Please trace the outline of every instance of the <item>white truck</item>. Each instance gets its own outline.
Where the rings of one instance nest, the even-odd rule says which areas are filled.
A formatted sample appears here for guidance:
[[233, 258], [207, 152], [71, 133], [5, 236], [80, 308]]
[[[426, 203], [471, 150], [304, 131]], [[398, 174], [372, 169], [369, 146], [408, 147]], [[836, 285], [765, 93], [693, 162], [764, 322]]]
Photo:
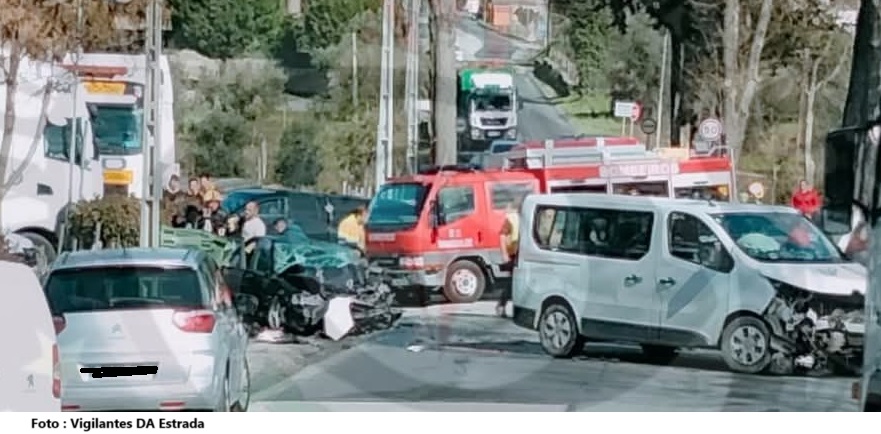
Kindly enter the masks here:
[[[84, 99], [89, 109], [94, 127], [94, 140], [99, 152], [103, 174], [103, 193], [142, 196], [144, 179], [143, 164], [142, 132], [144, 125], [144, 103], [146, 76], [145, 55], [135, 55], [100, 53], [86, 53], [75, 59], [69, 57], [66, 62], [68, 68], [80, 75], [85, 90]], [[169, 62], [166, 56], [162, 56], [159, 65], [162, 78], [160, 87], [161, 105], [157, 108], [159, 144], [158, 155], [163, 170], [162, 179], [167, 181], [172, 173], [177, 173], [175, 140], [174, 99]]]
[[[9, 190], [0, 203], [1, 230], [9, 234], [17, 234], [29, 240], [42, 254], [39, 261], [46, 265], [54, 260], [61, 226], [69, 202], [100, 195], [100, 165], [98, 153], [93, 144], [91, 120], [85, 102], [74, 97], [77, 88], [73, 77], [60, 66], [24, 59], [20, 68], [17, 91], [14, 97], [14, 108], [16, 112], [11, 151], [7, 164], [7, 179], [0, 180]], [[39, 128], [42, 106], [43, 89], [51, 76], [60, 87], [69, 86], [51, 94], [47, 111], [47, 121], [43, 129]], [[74, 167], [68, 162], [74, 118], [78, 124]], [[0, 101], [6, 101], [7, 89], [4, 84], [0, 88]], [[5, 116], [0, 115], [0, 131], [4, 130]], [[5, 103], [0, 108], [5, 113]]]
[[460, 70], [459, 75], [458, 111], [460, 119], [464, 121], [465, 130], [460, 151], [473, 152], [482, 152], [488, 149], [491, 142], [498, 139], [516, 140], [518, 136], [518, 111], [522, 104], [515, 86], [513, 69], [507, 68], [494, 68], [468, 67]]

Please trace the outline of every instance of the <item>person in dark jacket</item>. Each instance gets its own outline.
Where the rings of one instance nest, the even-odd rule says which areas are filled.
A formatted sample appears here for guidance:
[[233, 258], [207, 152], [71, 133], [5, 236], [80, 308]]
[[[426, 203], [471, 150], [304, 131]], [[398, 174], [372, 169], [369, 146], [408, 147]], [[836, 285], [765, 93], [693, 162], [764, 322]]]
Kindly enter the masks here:
[[184, 208], [186, 201], [186, 193], [181, 190], [179, 175], [174, 174], [170, 178], [168, 184], [163, 192], [163, 207], [171, 216], [171, 221], [169, 222], [173, 227], [180, 228], [185, 226], [186, 220], [184, 213]]

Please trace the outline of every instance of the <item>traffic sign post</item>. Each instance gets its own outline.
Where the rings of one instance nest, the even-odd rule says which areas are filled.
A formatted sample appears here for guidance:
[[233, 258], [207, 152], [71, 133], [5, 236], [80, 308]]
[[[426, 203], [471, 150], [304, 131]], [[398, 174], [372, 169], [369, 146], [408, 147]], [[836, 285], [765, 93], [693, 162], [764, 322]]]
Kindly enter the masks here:
[[712, 118], [707, 118], [700, 122], [698, 130], [699, 132], [700, 138], [707, 142], [715, 142], [722, 138], [723, 130], [723, 125], [718, 119]]
[[646, 142], [651, 143], [653, 135], [656, 133], [657, 127], [657, 122], [652, 118], [645, 118], [640, 123], [640, 128], [644, 135], [645, 134], [647, 138]]
[[641, 118], [642, 108], [639, 103], [626, 101], [616, 101], [614, 108], [614, 116], [622, 119], [622, 135], [626, 134], [628, 120], [630, 121], [631, 131], [631, 136], [633, 132], [633, 123]]

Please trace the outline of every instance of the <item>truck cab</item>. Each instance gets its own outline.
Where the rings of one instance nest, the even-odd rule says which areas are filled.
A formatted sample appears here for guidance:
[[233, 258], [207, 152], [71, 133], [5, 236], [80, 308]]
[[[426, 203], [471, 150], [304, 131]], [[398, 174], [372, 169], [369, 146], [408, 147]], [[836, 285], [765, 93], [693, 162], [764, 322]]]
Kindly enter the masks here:
[[422, 295], [427, 290], [441, 289], [446, 298], [454, 302], [472, 302], [480, 299], [487, 287], [509, 274], [501, 271], [502, 258], [499, 233], [505, 218], [505, 214], [518, 199], [539, 191], [539, 183], [535, 175], [524, 171], [479, 171], [466, 168], [444, 168], [416, 175], [398, 178], [384, 185], [376, 195], [368, 211], [367, 227], [367, 252], [370, 263], [385, 269], [392, 287], [415, 289]]
[[514, 81], [513, 71], [506, 69], [486, 69], [466, 68], [461, 71], [459, 77], [459, 115], [466, 124], [463, 151], [479, 152], [487, 150], [492, 141], [501, 139], [516, 140], [518, 135], [518, 110], [522, 105]]

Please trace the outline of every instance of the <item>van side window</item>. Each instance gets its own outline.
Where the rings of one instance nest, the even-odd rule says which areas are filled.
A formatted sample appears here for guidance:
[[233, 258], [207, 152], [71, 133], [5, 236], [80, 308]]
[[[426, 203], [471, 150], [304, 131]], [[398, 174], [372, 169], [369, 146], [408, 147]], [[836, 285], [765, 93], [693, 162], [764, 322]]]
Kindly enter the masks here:
[[630, 260], [638, 260], [647, 254], [651, 246], [651, 238], [654, 216], [651, 212], [624, 211], [600, 209], [549, 207], [538, 207], [534, 221], [533, 236], [539, 247], [543, 249], [583, 254], [591, 256]]
[[653, 212], [639, 211], [626, 211], [599, 209], [592, 209], [584, 222], [587, 234], [587, 255], [629, 260], [639, 260], [650, 251], [654, 216]]
[[679, 259], [703, 266], [716, 271], [727, 273], [733, 268], [733, 259], [710, 228], [698, 218], [690, 214], [674, 212], [668, 216], [668, 248], [671, 255]]
[[473, 213], [475, 209], [475, 204], [474, 191], [472, 186], [457, 186], [455, 187], [445, 187], [440, 190], [438, 194], [438, 203], [439, 209], [444, 219], [443, 224], [449, 224], [467, 216]]
[[504, 210], [518, 199], [522, 199], [527, 195], [535, 192], [535, 187], [533, 182], [508, 182], [506, 183], [495, 183], [491, 185], [491, 199], [494, 210]]

